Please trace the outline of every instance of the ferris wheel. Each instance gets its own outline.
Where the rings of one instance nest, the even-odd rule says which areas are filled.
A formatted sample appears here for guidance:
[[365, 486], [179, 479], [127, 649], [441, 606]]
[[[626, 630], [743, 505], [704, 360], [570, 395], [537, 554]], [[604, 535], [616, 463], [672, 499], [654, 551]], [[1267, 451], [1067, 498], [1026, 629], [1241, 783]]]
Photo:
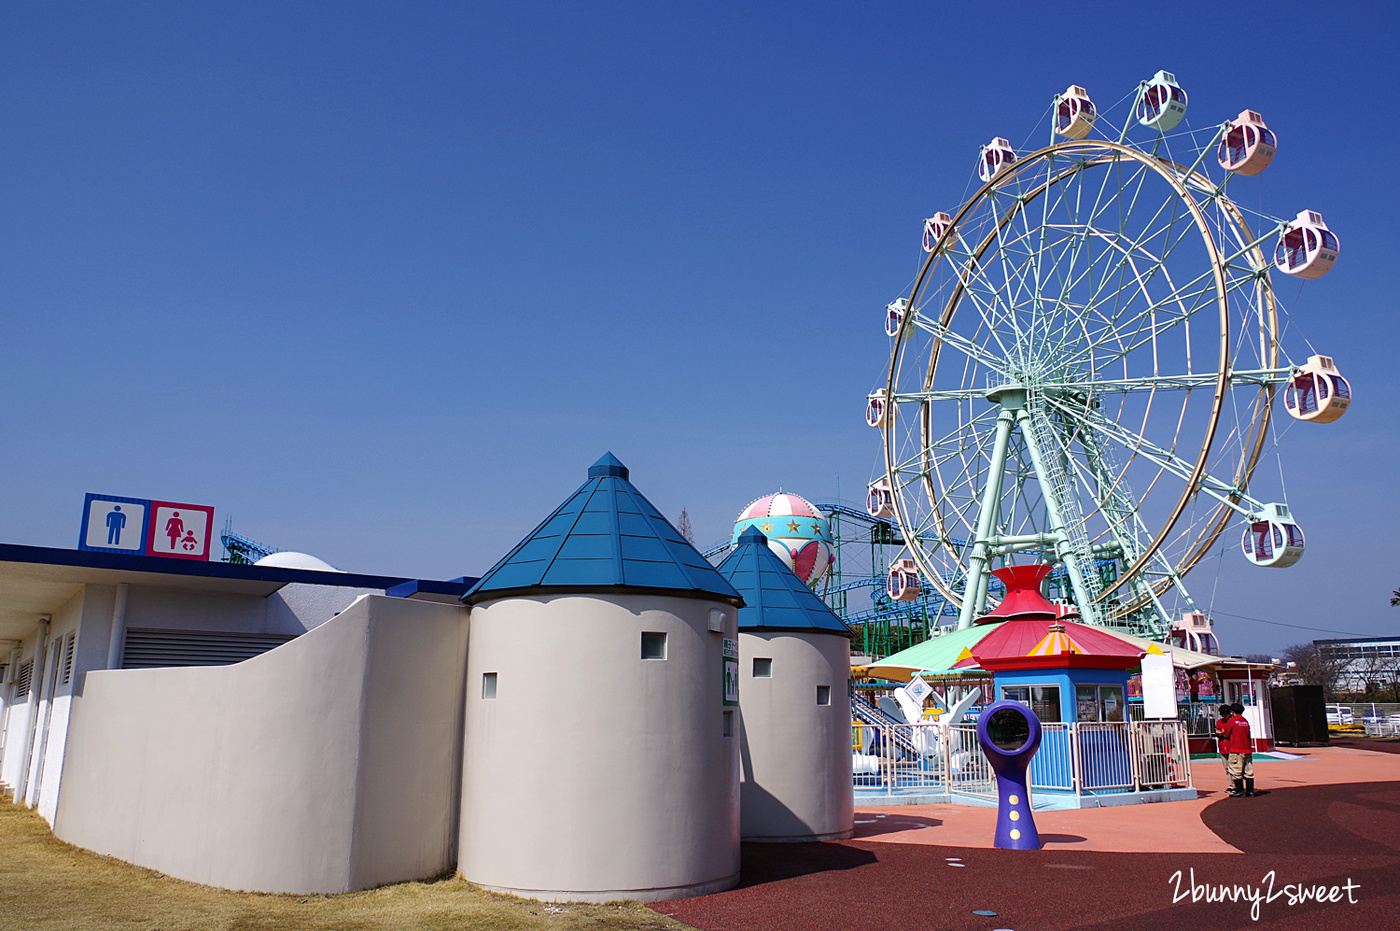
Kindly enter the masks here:
[[1084, 620], [1158, 636], [1172, 625], [1167, 600], [1196, 609], [1182, 580], [1232, 524], [1242, 523], [1241, 550], [1257, 566], [1287, 567], [1303, 555], [1304, 535], [1285, 502], [1253, 498], [1250, 479], [1275, 436], [1270, 424], [1281, 387], [1287, 413], [1300, 420], [1328, 423], [1345, 413], [1352, 391], [1329, 357], [1316, 353], [1295, 365], [1282, 346], [1287, 316], [1275, 292], [1275, 276], [1316, 279], [1335, 267], [1339, 241], [1315, 210], [1282, 221], [1241, 208], [1228, 193], [1268, 167], [1279, 140], [1253, 110], [1200, 131], [1183, 125], [1188, 99], [1171, 74], [1161, 71], [1126, 97], [1116, 126], [1078, 85], [1053, 98], [1046, 144], [1016, 149], [1001, 136], [982, 147], [977, 163], [978, 187], [960, 208], [925, 220], [919, 269], [907, 294], [886, 307], [886, 331], [893, 343], [886, 382], [867, 398], [866, 422], [882, 431], [885, 471], [869, 492], [869, 513], [898, 521], [909, 555], [891, 573], [890, 597], [914, 597], [928, 584], [959, 605], [959, 628], [987, 610], [990, 568], [1018, 553], [1056, 565], [1063, 599], [1074, 603]]

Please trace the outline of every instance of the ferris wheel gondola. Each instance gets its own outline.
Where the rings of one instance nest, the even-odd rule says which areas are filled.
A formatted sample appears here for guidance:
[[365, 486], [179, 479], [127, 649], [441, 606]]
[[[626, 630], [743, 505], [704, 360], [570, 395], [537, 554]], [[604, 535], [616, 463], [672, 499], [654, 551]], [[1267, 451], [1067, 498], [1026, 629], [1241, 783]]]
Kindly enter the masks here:
[[1141, 125], [1163, 132], [1173, 130], [1184, 117], [1187, 105], [1187, 94], [1177, 83], [1173, 74], [1160, 69], [1150, 81], [1143, 82], [1135, 109], [1135, 116]]
[[1277, 139], [1258, 113], [1251, 110], [1244, 110], [1228, 129], [1218, 144], [1217, 159], [1222, 168], [1244, 176], [1258, 175], [1270, 165], [1277, 151]]

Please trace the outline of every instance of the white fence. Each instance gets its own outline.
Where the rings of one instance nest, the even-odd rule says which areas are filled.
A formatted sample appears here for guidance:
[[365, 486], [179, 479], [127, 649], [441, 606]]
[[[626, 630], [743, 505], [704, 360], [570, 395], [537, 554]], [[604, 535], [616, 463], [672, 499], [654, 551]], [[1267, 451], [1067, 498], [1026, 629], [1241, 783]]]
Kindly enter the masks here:
[[[1179, 721], [1042, 723], [1042, 742], [1031, 764], [1029, 784], [1035, 790], [1080, 794], [1103, 791], [1118, 792], [1192, 786], [1185, 724]], [[889, 795], [943, 793], [995, 798], [995, 776], [976, 739], [976, 724], [959, 724], [944, 728], [934, 724], [888, 724], [853, 724], [853, 765], [856, 790]]]

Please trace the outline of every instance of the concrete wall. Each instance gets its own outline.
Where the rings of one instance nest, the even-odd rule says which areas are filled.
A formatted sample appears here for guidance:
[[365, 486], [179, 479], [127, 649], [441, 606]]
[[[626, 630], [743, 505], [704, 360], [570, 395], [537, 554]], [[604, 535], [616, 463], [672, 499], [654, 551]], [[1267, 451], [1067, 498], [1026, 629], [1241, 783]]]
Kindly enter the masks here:
[[[739, 633], [741, 741], [741, 830], [743, 840], [777, 842], [839, 839], [852, 836], [854, 826], [849, 685], [849, 639], [837, 634], [746, 630]], [[754, 677], [754, 658], [771, 659], [771, 677]], [[830, 704], [817, 705], [817, 686], [829, 686]]]
[[[736, 608], [700, 599], [637, 595], [560, 595], [503, 599], [474, 606], [467, 682], [460, 874], [472, 883], [533, 898], [596, 901], [625, 898], [647, 901], [718, 891], [737, 884], [739, 868], [738, 744], [735, 711], [723, 707], [722, 638], [735, 638]], [[641, 659], [641, 633], [666, 632], [666, 659]], [[483, 698], [483, 674], [496, 673], [496, 698]], [[721, 631], [710, 631], [710, 612], [716, 611]], [[734, 736], [724, 737], [726, 709]]]
[[73, 716], [54, 833], [66, 841], [186, 879], [226, 888], [295, 893], [337, 892], [433, 876], [452, 867], [459, 772], [463, 669], [467, 640], [467, 611], [450, 606], [367, 595], [331, 621], [274, 650], [235, 666], [89, 672]]

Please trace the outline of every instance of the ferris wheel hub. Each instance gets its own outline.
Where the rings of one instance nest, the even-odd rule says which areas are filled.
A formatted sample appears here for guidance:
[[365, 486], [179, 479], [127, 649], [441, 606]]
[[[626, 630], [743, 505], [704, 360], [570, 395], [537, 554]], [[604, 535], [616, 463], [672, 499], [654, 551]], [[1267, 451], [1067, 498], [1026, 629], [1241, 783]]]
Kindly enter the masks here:
[[986, 399], [993, 404], [1000, 404], [1004, 409], [1013, 410], [1023, 408], [1026, 402], [1027, 390], [1022, 384], [1014, 382], [1008, 382], [989, 389], [985, 395]]

